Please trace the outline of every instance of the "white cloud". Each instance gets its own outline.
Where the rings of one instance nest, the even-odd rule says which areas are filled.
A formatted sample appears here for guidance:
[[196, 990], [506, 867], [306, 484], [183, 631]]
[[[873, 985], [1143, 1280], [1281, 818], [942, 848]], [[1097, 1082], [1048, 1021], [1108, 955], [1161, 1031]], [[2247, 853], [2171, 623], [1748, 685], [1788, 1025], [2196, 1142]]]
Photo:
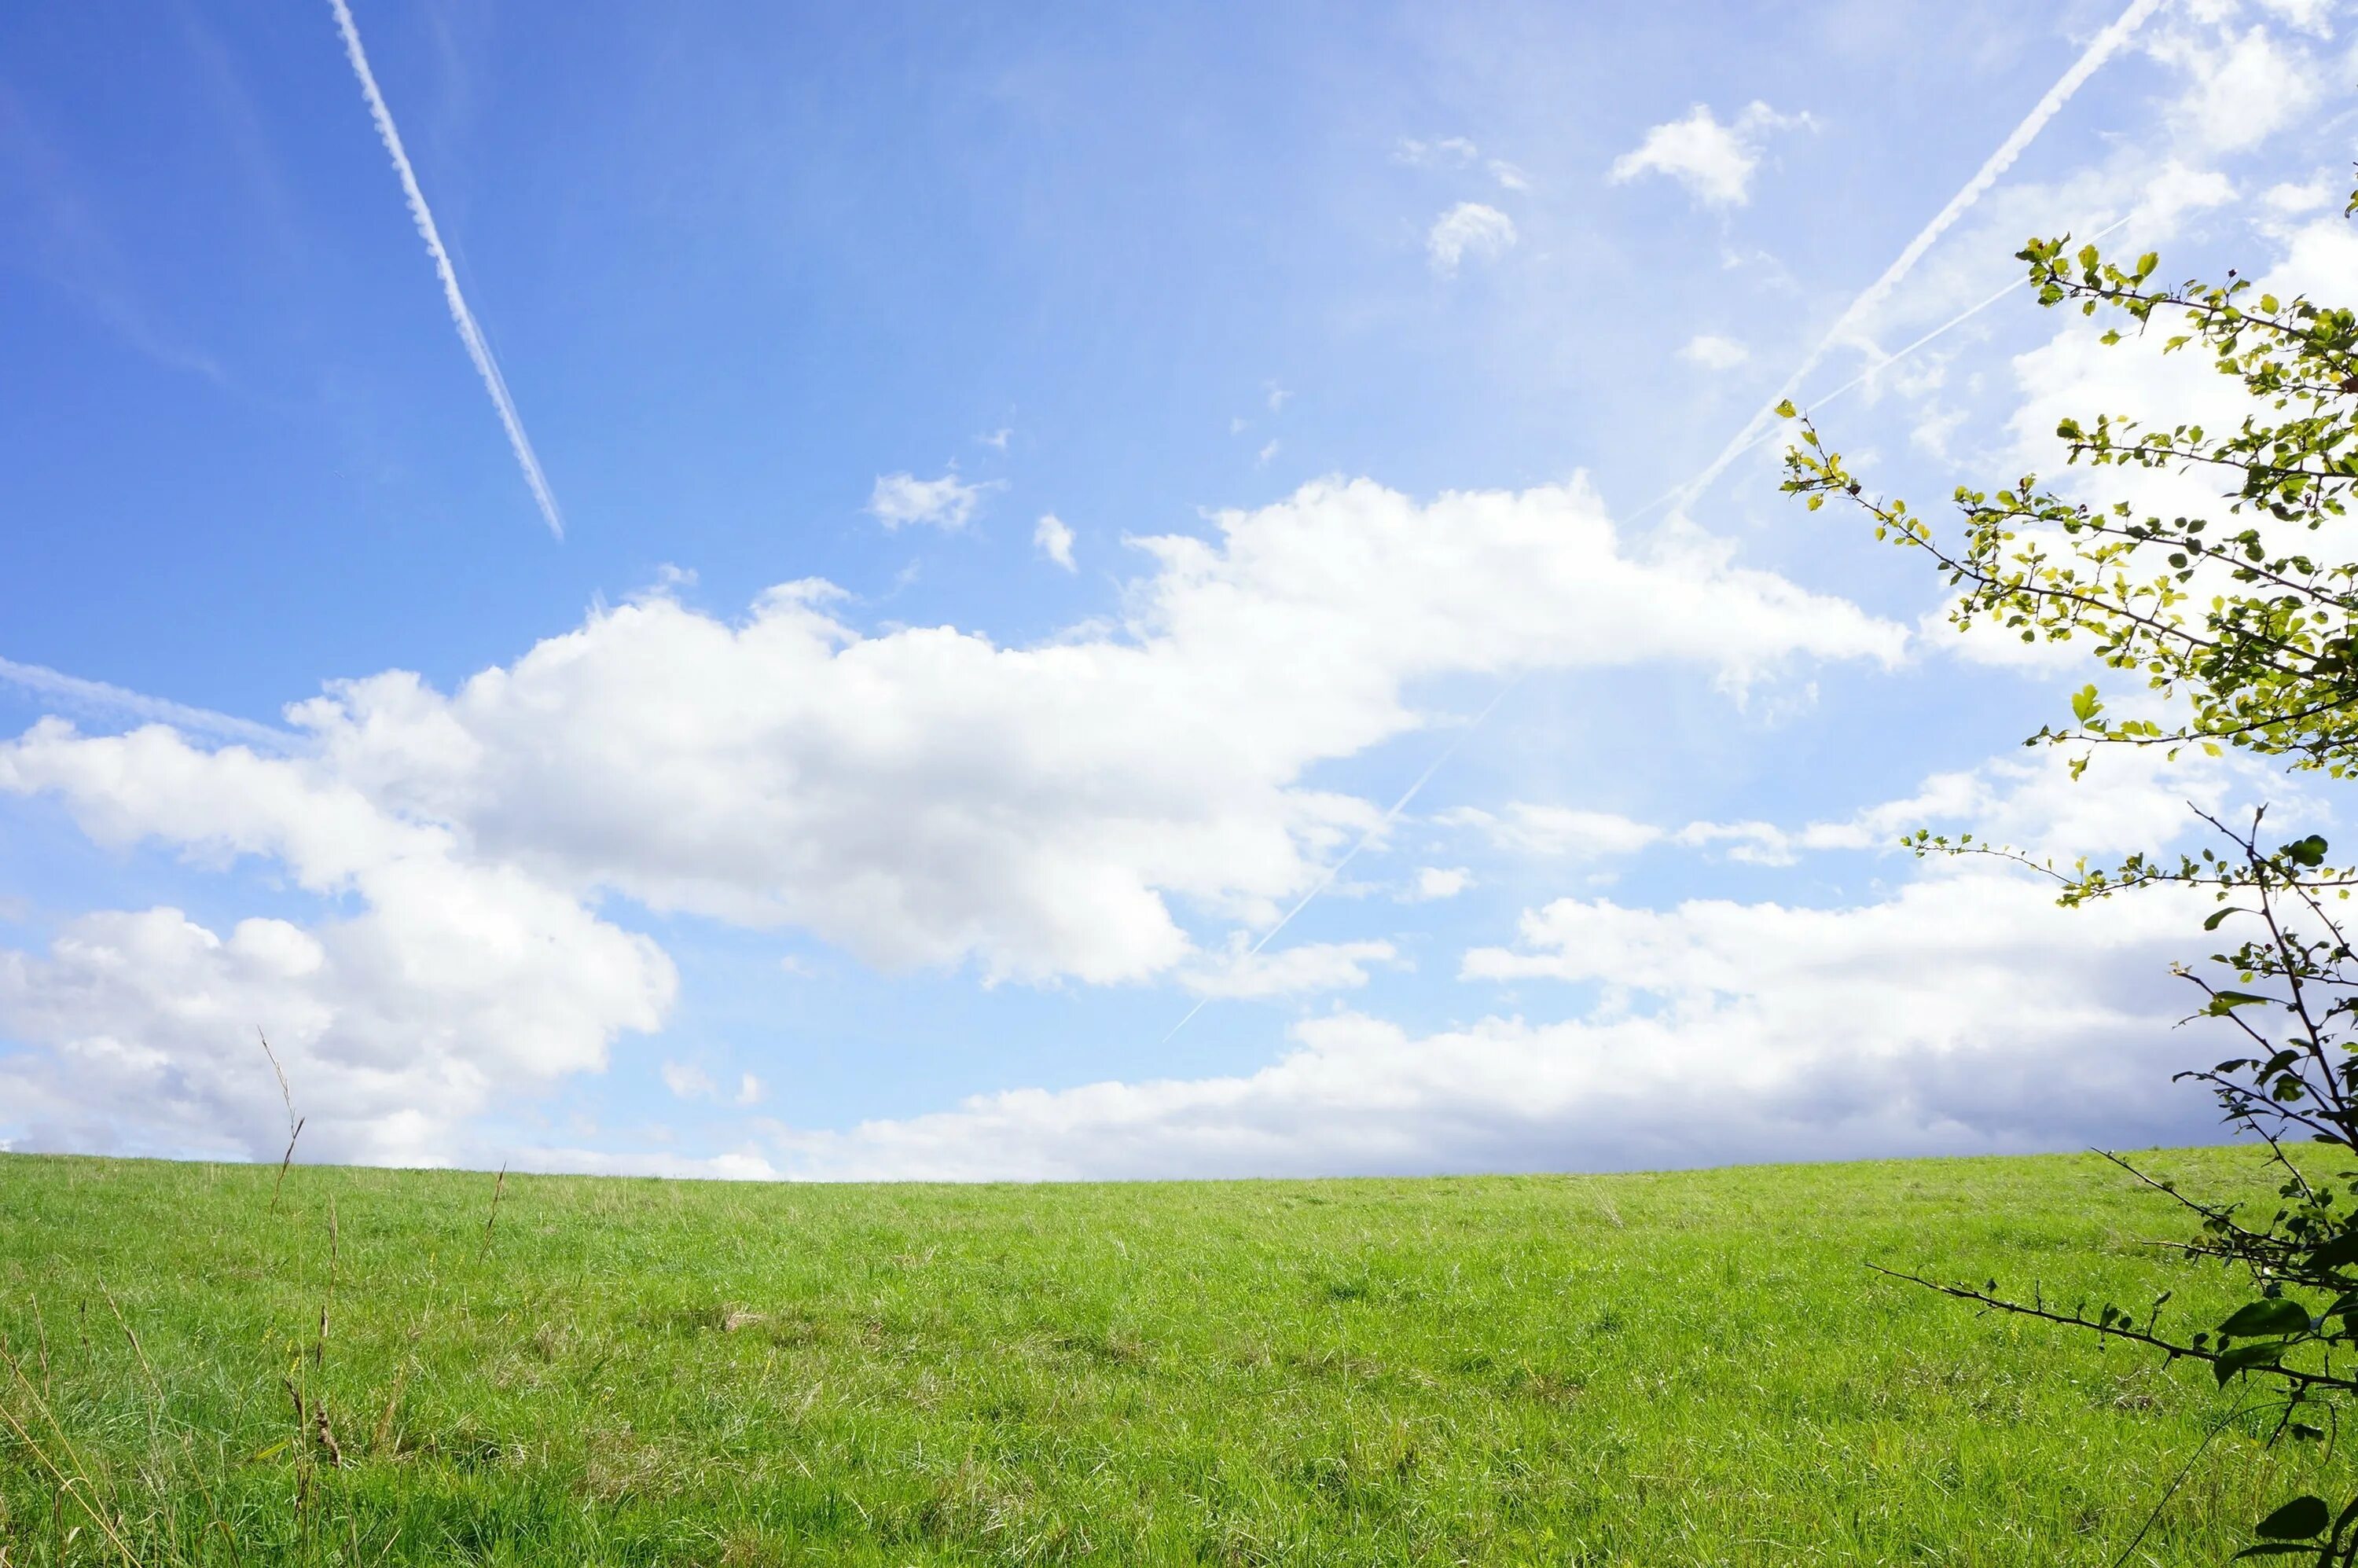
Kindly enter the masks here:
[[1678, 351], [1681, 358], [1713, 372], [1727, 371], [1749, 360], [1749, 351], [1743, 343], [1725, 337], [1710, 334], [1697, 334]]
[[1515, 243], [1518, 237], [1515, 224], [1505, 213], [1484, 204], [1467, 201], [1456, 204], [1434, 222], [1427, 236], [1428, 257], [1433, 271], [1443, 276], [1453, 276], [1467, 254], [1484, 260], [1494, 260]]
[[1393, 943], [1382, 940], [1300, 944], [1290, 947], [1253, 952], [1244, 933], [1234, 933], [1226, 951], [1180, 973], [1181, 983], [1197, 995], [1225, 999], [1266, 999], [1364, 987], [1370, 964], [1395, 965], [1401, 960]]
[[231, 1150], [275, 1158], [285, 1135], [276, 1087], [254, 1035], [264, 1029], [294, 1084], [310, 1156], [427, 1164], [452, 1158], [454, 1123], [571, 1074], [601, 1069], [617, 1034], [659, 1028], [676, 989], [673, 965], [652, 942], [598, 919], [571, 894], [514, 862], [491, 863], [469, 853], [462, 833], [387, 809], [313, 761], [260, 757], [240, 747], [206, 753], [161, 728], [92, 739], [49, 719], [0, 750], [0, 790], [58, 794], [93, 838], [111, 845], [157, 838], [215, 861], [248, 855], [276, 862], [300, 889], [330, 903], [357, 904], [306, 926], [274, 918], [243, 919], [224, 935], [170, 908], [93, 913], [68, 923], [44, 955], [0, 952], [0, 1033], [33, 1049], [0, 1058], [0, 1114], [38, 1145], [163, 1152]]
[[683, 1099], [710, 1098], [717, 1094], [717, 1086], [708, 1073], [696, 1066], [667, 1060], [661, 1066], [660, 1075], [666, 1087], [675, 1097]]
[[[661, 1065], [660, 1076], [674, 1097], [686, 1100], [720, 1100], [723, 1096], [722, 1087], [706, 1071], [696, 1065], [667, 1060]], [[752, 1073], [742, 1073], [735, 1088], [729, 1096], [730, 1103], [747, 1108], [759, 1104], [767, 1094], [762, 1081]]]
[[1502, 189], [1522, 192], [1530, 189], [1529, 178], [1525, 172], [1517, 166], [1500, 159], [1490, 159], [1487, 166], [1488, 171]]
[[2169, 1083], [2169, 1074], [2212, 1047], [2169, 1026], [2181, 1010], [2167, 989], [2166, 963], [2200, 940], [2200, 913], [2157, 898], [2060, 912], [2046, 890], [2015, 877], [1982, 871], [1928, 879], [1883, 902], [1828, 911], [1700, 901], [1660, 912], [1565, 900], [1527, 916], [1519, 946], [1468, 954], [1471, 979], [1601, 987], [1593, 1007], [1560, 1023], [1496, 1017], [1424, 1035], [1348, 1011], [1296, 1024], [1290, 1054], [1252, 1075], [999, 1092], [933, 1115], [866, 1123], [845, 1132], [780, 1132], [780, 1164], [802, 1175], [946, 1178], [1277, 1174], [1432, 1170], [1646, 1168], [1752, 1160], [2005, 1151], [2194, 1141], [2214, 1123], [2208, 1098]]
[[1077, 570], [1073, 554], [1074, 535], [1072, 529], [1053, 514], [1045, 514], [1040, 517], [1033, 535], [1034, 546], [1044, 555], [1068, 572]]
[[2304, 48], [2284, 42], [2263, 26], [2254, 25], [2238, 35], [2230, 26], [2212, 30], [2191, 27], [2163, 32], [2148, 46], [2155, 57], [2186, 70], [2190, 84], [2171, 108], [2180, 131], [2200, 146], [2229, 153], [2249, 150], [2279, 131], [2303, 122], [2322, 91], [2316, 64]]
[[2281, 182], [2270, 187], [2262, 196], [2263, 204], [2275, 212], [2290, 216], [2303, 214], [2325, 206], [2333, 199], [2334, 193], [2322, 178], [2301, 183]]
[[877, 477], [866, 510], [892, 531], [911, 524], [923, 524], [952, 532], [964, 526], [971, 518], [984, 492], [997, 487], [995, 483], [967, 483], [951, 473], [928, 481], [920, 481], [905, 471]]
[[[1319, 481], [1262, 510], [1219, 514], [1215, 536], [1134, 539], [1154, 569], [1130, 588], [1126, 621], [1023, 649], [939, 626], [863, 635], [828, 613], [835, 590], [807, 582], [769, 590], [741, 621], [725, 622], [655, 593], [608, 611], [444, 695], [400, 671], [342, 684], [291, 712], [319, 754], [288, 769], [382, 830], [447, 834], [486, 863], [525, 865], [563, 887], [614, 889], [652, 904], [750, 924], [800, 925], [882, 965], [979, 962], [996, 978], [1141, 979], [1177, 965], [1188, 948], [1166, 898], [1252, 923], [1308, 886], [1334, 836], [1373, 821], [1373, 806], [1303, 787], [1306, 771], [1422, 726], [1403, 688], [1430, 676], [1671, 661], [1738, 687], [1795, 657], [1895, 659], [1905, 630], [1733, 560], [1728, 546], [1689, 529], [1665, 529], [1636, 551], [1625, 546], [1585, 482], [1519, 492], [1454, 492], [1425, 504], [1368, 482]], [[203, 811], [161, 800], [124, 827], [195, 842], [221, 831]], [[97, 773], [0, 774], [95, 811]], [[44, 730], [41, 752], [97, 757], [108, 743]]]
[[1461, 136], [1452, 136], [1430, 141], [1402, 136], [1395, 146], [1394, 161], [1419, 168], [1463, 168], [1474, 163], [1480, 150], [1473, 141]]
[[993, 431], [975, 438], [978, 442], [1002, 452], [1008, 450], [1012, 433], [1011, 427], [1001, 427]]
[[1273, 438], [1260, 448], [1256, 456], [1255, 467], [1264, 467], [1280, 452], [1282, 442]]
[[[1218, 515], [1212, 535], [1135, 539], [1152, 568], [1129, 589], [1125, 619], [1018, 649], [943, 626], [861, 633], [834, 617], [826, 584], [782, 585], [729, 621], [647, 592], [444, 693], [401, 671], [340, 684], [288, 713], [304, 743], [290, 756], [201, 750], [163, 728], [95, 738], [52, 720], [0, 747], [0, 792], [55, 796], [101, 842], [157, 841], [212, 864], [251, 856], [320, 903], [319, 918], [211, 930], [170, 910], [89, 914], [45, 954], [0, 957], [0, 1033], [30, 1049], [5, 1060], [0, 1132], [103, 1148], [110, 1124], [140, 1148], [199, 1150], [225, 1138], [265, 1153], [276, 1108], [248, 1032], [263, 1023], [313, 1102], [306, 1147], [367, 1159], [448, 1160], [465, 1118], [601, 1065], [618, 1034], [659, 1028], [677, 982], [661, 950], [591, 912], [604, 894], [749, 926], [800, 928], [882, 967], [974, 964], [986, 980], [1117, 982], [1216, 973], [1184, 921], [1265, 926], [1379, 810], [1305, 783], [1314, 769], [1430, 724], [1407, 691], [1435, 677], [1666, 662], [1736, 689], [1799, 658], [1897, 658], [1905, 629], [1733, 560], [1728, 546], [1680, 527], [1627, 546], [1585, 483], [1417, 501], [1362, 481], [1310, 484], [1274, 506]], [[1383, 958], [1347, 946], [1302, 958], [1277, 954], [1227, 987], [1293, 986], [1314, 958], [1333, 984]]]
[[1443, 825], [1476, 828], [1499, 848], [1521, 854], [1589, 860], [1632, 854], [1663, 837], [1662, 829], [1617, 814], [1526, 803], [1513, 803], [1498, 815], [1476, 807], [1458, 807], [1438, 814], [1434, 819]]
[[1685, 117], [1652, 126], [1637, 148], [1616, 158], [1607, 176], [1613, 183], [1625, 183], [1649, 174], [1665, 175], [1685, 186], [1693, 197], [1710, 206], [1736, 206], [1747, 202], [1749, 180], [1761, 161], [1763, 139], [1769, 132], [1814, 124], [1808, 114], [1784, 115], [1756, 101], [1727, 124], [1719, 122], [1707, 104], [1696, 104]]
[[1410, 897], [1419, 901], [1439, 901], [1454, 898], [1474, 884], [1475, 879], [1467, 868], [1440, 868], [1427, 866], [1418, 870]]
[[[1896, 849], [1900, 838], [1923, 827], [1950, 834], [1970, 832], [1979, 840], [2068, 863], [2079, 855], [2103, 856], [2167, 843], [2188, 830], [2193, 820], [2188, 804], [2216, 814], [2239, 784], [2247, 789], [2263, 782], [2263, 774], [2238, 758], [2214, 760], [2190, 753], [2174, 762], [2159, 750], [2108, 749], [2099, 752], [2078, 780], [2071, 775], [2071, 752], [2047, 748], [2028, 758], [1998, 757], [1974, 768], [1932, 774], [1909, 797], [1875, 804], [1850, 816], [1789, 829], [1761, 821], [1692, 823], [1671, 837], [1688, 848], [1728, 844], [1728, 859], [1763, 865], [1787, 866], [1807, 852]], [[2266, 779], [2280, 805], [2316, 809], [2295, 786], [2279, 778]]]
[[1273, 383], [1267, 384], [1265, 400], [1267, 408], [1273, 414], [1281, 412], [1285, 405], [1294, 395], [1292, 390], [1282, 387]]
[[2129, 222], [2140, 234], [2171, 232], [2184, 215], [2229, 204], [2237, 197], [2233, 183], [2221, 172], [2194, 168], [2172, 158], [2149, 181]]

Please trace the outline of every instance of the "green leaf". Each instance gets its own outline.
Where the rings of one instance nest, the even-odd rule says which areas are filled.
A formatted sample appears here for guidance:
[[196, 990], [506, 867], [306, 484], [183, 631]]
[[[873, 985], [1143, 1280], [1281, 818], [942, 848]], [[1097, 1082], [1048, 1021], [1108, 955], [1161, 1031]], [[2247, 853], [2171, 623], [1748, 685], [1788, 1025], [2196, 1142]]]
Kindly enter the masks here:
[[2234, 914], [2244, 912], [2234, 906], [2228, 906], [2219, 910], [2207, 918], [2202, 926], [2206, 932], [2215, 931], [2223, 921]]
[[1773, 410], [1778, 416], [1790, 419], [1797, 416], [1798, 411], [1792, 401], [1789, 397], [1779, 401]]
[[2285, 1298], [2266, 1298], [2246, 1303], [2219, 1325], [2217, 1332], [2222, 1336], [2245, 1338], [2289, 1335], [2306, 1331], [2310, 1325], [2310, 1316], [2302, 1303]]
[[2239, 1373], [2275, 1366], [2281, 1357], [2283, 1347], [2279, 1343], [2263, 1341], [2235, 1346], [2222, 1353], [2212, 1365], [2215, 1381], [2222, 1385]]
[[2313, 1495], [2303, 1495], [2279, 1507], [2255, 1527], [2255, 1533], [2266, 1541], [2293, 1541], [2311, 1539], [2323, 1532], [2331, 1522], [2332, 1513], [2329, 1505], [2321, 1498]]
[[2223, 1018], [2240, 1007], [2263, 1006], [2277, 1000], [2273, 997], [2255, 996], [2250, 991], [2213, 991], [2211, 995], [2211, 1005], [2201, 1010], [2216, 1018]]
[[2313, 868], [2322, 864], [2329, 847], [2326, 838], [2313, 834], [2284, 847], [2283, 851], [2286, 857], [2305, 867]]
[[2089, 722], [2101, 711], [2103, 705], [2098, 697], [2098, 688], [2091, 683], [2073, 695], [2071, 704], [2075, 716], [2082, 723]]

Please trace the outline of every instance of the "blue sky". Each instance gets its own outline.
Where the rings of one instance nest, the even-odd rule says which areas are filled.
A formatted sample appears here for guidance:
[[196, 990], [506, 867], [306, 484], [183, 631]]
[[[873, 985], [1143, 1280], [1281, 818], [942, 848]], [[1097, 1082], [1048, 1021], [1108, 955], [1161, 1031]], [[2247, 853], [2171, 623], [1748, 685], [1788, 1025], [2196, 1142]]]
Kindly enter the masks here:
[[535, 503], [324, 0], [310, 11], [89, 5], [0, 18], [0, 362], [15, 392], [0, 452], [0, 1145], [275, 1158], [286, 1122], [257, 1027], [286, 1060], [315, 1157], [722, 1174], [1066, 1176], [1617, 1166], [2198, 1137], [2208, 1109], [2163, 1084], [2182, 1048], [2164, 974], [2184, 913], [2156, 906], [2064, 916], [1991, 869], [1920, 865], [1888, 846], [1914, 826], [1982, 825], [2074, 854], [2168, 839], [2197, 799], [2274, 798], [2330, 824], [2330, 804], [2237, 769], [2103, 762], [2079, 786], [2017, 744], [2088, 671], [1951, 633], [1921, 565], [1776, 494], [1774, 442], [1714, 463], [1790, 378], [1847, 449], [1911, 500], [2051, 462], [2054, 414], [2224, 395], [1999, 291], [2027, 233], [2102, 230], [2176, 274], [2236, 265], [2345, 299], [2358, 277], [2341, 211], [2357, 98], [2344, 17], [2316, 0], [2048, 7], [1185, 7], [384, 5], [356, 0], [355, 35], [564, 527]]

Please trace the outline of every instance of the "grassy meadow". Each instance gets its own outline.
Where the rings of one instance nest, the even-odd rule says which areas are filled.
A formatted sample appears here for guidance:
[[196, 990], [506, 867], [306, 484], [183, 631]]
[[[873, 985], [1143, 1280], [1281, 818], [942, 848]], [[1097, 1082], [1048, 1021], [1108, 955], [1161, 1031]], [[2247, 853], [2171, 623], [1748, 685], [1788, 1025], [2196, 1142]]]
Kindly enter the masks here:
[[[2206, 1434], [2219, 1428], [2127, 1562], [2217, 1563], [2274, 1500], [2347, 1476], [2333, 1455], [2263, 1444], [2266, 1423], [2204, 1374], [2022, 1320], [1998, 1320], [1868, 1271], [1868, 1261], [2140, 1304], [2166, 1288], [2196, 1322], [2214, 1322], [2233, 1283], [2142, 1244], [2186, 1233], [2172, 1206], [2092, 1156], [1885, 1162], [1614, 1176], [1024, 1186], [736, 1186], [508, 1175], [439, 1173], [295, 1167], [273, 1206], [275, 1169], [0, 1155], [0, 1328], [14, 1363], [0, 1413], [0, 1563], [2112, 1563]], [[2260, 1191], [2248, 1151], [2148, 1155], [2151, 1167], [2193, 1184]]]

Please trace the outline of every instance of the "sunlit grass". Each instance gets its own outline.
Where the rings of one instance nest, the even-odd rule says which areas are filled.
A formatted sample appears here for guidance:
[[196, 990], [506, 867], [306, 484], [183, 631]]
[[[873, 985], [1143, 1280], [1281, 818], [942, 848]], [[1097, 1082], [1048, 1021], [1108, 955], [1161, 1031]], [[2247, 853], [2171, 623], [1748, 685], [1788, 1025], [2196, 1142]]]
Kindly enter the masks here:
[[[2197, 1324], [2216, 1320], [2233, 1282], [2141, 1245], [2185, 1232], [2180, 1214], [2093, 1157], [1790, 1166], [1660, 1175], [1013, 1187], [728, 1186], [509, 1175], [490, 1231], [492, 1176], [296, 1167], [270, 1213], [275, 1169], [0, 1157], [0, 1328], [15, 1364], [0, 1424], [0, 1550], [9, 1566], [54, 1563], [2109, 1563], [2240, 1391], [2055, 1329], [1987, 1317], [1869, 1271], [1868, 1261], [2142, 1305], [2165, 1288]], [[2266, 1418], [2245, 1415], [2212, 1440], [2129, 1561], [2212, 1564], [2244, 1543], [2245, 1526], [2333, 1457], [2265, 1445]], [[2147, 1157], [2193, 1184], [2253, 1187], [2248, 1152], [2202, 1150]]]

